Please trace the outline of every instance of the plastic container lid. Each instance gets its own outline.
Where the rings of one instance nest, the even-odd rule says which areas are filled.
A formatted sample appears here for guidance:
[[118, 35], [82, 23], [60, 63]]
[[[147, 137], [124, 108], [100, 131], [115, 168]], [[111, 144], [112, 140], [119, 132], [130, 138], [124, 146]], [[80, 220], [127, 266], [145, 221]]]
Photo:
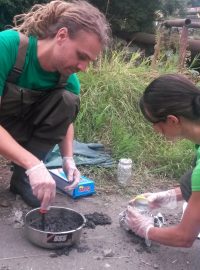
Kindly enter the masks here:
[[147, 207], [148, 209], [148, 199], [144, 197], [146, 196], [141, 195], [137, 195], [134, 200], [134, 206], [137, 207]]
[[124, 158], [123, 158], [119, 160], [120, 163], [128, 165], [128, 164], [132, 164], [132, 159]]

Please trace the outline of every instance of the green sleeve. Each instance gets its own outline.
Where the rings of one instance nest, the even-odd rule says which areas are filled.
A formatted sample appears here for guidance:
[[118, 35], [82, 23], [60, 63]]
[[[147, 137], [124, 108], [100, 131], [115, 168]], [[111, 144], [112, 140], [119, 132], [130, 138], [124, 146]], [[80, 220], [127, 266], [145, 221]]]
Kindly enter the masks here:
[[15, 63], [17, 55], [19, 45], [20, 41], [18, 32], [17, 32], [13, 30], [7, 30], [0, 32], [0, 96], [2, 96], [4, 87], [5, 86], [5, 82], [9, 73], [12, 69]]
[[67, 81], [66, 88], [69, 91], [77, 95], [81, 94], [80, 93], [80, 82], [78, 78], [77, 74], [73, 73], [75, 74], [70, 75]]
[[191, 185], [192, 191], [200, 191], [200, 147], [199, 145], [195, 145], [196, 151], [196, 158], [197, 156], [196, 165], [194, 169], [193, 169], [191, 181]]
[[198, 163], [194, 169], [192, 173], [192, 178], [191, 185], [192, 191], [200, 191], [200, 163]]

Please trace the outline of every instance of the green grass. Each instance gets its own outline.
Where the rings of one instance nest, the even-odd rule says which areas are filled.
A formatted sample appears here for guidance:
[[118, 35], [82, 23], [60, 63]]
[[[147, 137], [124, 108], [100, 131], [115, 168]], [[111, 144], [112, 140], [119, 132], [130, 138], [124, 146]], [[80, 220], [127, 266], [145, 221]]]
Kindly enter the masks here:
[[194, 148], [192, 143], [187, 141], [181, 141], [171, 144], [158, 135], [154, 133], [150, 124], [146, 122], [140, 112], [138, 105], [138, 101], [144, 90], [151, 80], [160, 74], [177, 72], [177, 56], [172, 57], [166, 61], [161, 58], [158, 64], [158, 68], [156, 71], [151, 69], [148, 59], [144, 60], [138, 64], [139, 58], [139, 53], [133, 54], [132, 59], [128, 62], [124, 62], [123, 57], [123, 52], [113, 52], [112, 56], [102, 58], [98, 63], [96, 67], [90, 67], [88, 71], [79, 76], [82, 85], [81, 96], [81, 109], [75, 125], [76, 131], [76, 138], [83, 142], [100, 142], [110, 149], [113, 157], [117, 160], [123, 157], [128, 157], [132, 158], [138, 170], [146, 169], [153, 174], [171, 177], [178, 177], [190, 166], [193, 156]]

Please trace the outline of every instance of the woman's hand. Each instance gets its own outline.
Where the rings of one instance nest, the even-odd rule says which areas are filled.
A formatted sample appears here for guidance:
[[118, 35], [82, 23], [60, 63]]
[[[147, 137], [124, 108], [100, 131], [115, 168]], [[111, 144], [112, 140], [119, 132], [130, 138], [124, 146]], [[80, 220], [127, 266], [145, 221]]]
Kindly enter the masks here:
[[[155, 193], [145, 193], [141, 195], [146, 198], [150, 209], [154, 209], [163, 207], [171, 209], [173, 209], [177, 207], [177, 198], [175, 189], [173, 189], [169, 190]], [[129, 205], [134, 205], [135, 197], [133, 200], [129, 201]]]
[[126, 214], [126, 219], [125, 221], [129, 229], [133, 231], [133, 232], [141, 237], [146, 238], [144, 239], [148, 240], [148, 233], [150, 228], [154, 227], [154, 222], [153, 217], [151, 217], [140, 214], [136, 208], [132, 207], [130, 205], [127, 207]]

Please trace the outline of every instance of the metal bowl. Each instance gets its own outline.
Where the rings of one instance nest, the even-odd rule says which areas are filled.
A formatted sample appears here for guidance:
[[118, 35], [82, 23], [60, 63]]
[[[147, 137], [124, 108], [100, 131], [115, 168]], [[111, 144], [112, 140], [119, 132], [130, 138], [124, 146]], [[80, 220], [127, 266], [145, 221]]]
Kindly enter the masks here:
[[39, 208], [34, 209], [28, 212], [25, 217], [25, 234], [28, 240], [29, 240], [34, 244], [41, 247], [51, 249], [61, 248], [73, 245], [79, 243], [82, 229], [85, 225], [86, 221], [85, 217], [81, 214], [69, 208], [52, 206], [45, 216], [45, 221], [52, 218], [55, 220], [60, 220], [64, 218], [74, 222], [73, 223], [74, 228], [70, 230], [62, 231], [49, 231], [43, 228], [43, 230], [35, 224], [42, 224], [42, 216], [40, 212], [39, 213]]

